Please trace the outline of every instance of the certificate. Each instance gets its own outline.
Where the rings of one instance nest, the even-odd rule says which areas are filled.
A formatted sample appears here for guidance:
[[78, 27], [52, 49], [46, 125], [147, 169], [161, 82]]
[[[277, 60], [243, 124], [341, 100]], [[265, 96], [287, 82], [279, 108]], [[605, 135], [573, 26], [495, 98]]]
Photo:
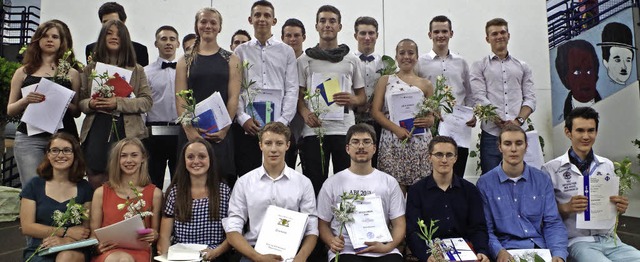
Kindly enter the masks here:
[[471, 248], [463, 238], [447, 238], [442, 240], [442, 244], [445, 250], [449, 250], [444, 254], [445, 258], [449, 261], [466, 261], [473, 262], [477, 261], [477, 256]]
[[[322, 73], [312, 73], [312, 80], [310, 89], [309, 87], [309, 92], [319, 92], [321, 96], [313, 101], [309, 101], [306, 103], [317, 103], [319, 107], [324, 113], [318, 117], [322, 120], [344, 120], [344, 113], [348, 113], [348, 109], [335, 103], [333, 96], [334, 95], [341, 92], [349, 92], [350, 88], [345, 86], [344, 76], [340, 74]], [[313, 111], [313, 107], [309, 106], [310, 110]]]
[[542, 149], [539, 138], [539, 136], [536, 130], [526, 131], [527, 144], [527, 148], [525, 153], [524, 160], [528, 165], [540, 169], [544, 163], [544, 159]]
[[268, 123], [276, 120], [280, 118], [281, 114], [283, 95], [283, 91], [279, 89], [256, 89], [256, 95], [253, 102], [253, 112], [249, 112], [250, 115], [259, 122], [261, 126], [263, 126]]
[[354, 201], [355, 210], [352, 214], [354, 221], [345, 225], [350, 239], [354, 249], [357, 250], [367, 247], [366, 242], [388, 242], [393, 241], [384, 214], [381, 197], [373, 195], [368, 195], [361, 201]]
[[149, 243], [142, 241], [138, 239], [140, 235], [137, 232], [137, 230], [145, 229], [143, 221], [140, 215], [136, 215], [130, 218], [95, 230], [95, 234], [98, 240], [102, 242], [109, 241], [117, 244], [117, 247], [141, 250], [146, 250], [150, 248]]
[[222, 129], [231, 124], [231, 119], [227, 110], [224, 102], [219, 92], [214, 92], [212, 95], [198, 103], [196, 105], [194, 112], [198, 119], [197, 123], [197, 127], [206, 130], [209, 134], [217, 132]]
[[[401, 92], [388, 94], [384, 94], [387, 98], [389, 110], [390, 120], [397, 125], [411, 131], [414, 127], [414, 119], [419, 110], [417, 105], [419, 105], [424, 100], [424, 93], [420, 90], [414, 90], [416, 91]], [[414, 128], [412, 135], [424, 135], [426, 132], [425, 128]]]
[[466, 125], [467, 122], [473, 118], [473, 108], [459, 105], [455, 105], [453, 109], [453, 113], [445, 113], [442, 115], [443, 119], [439, 126], [439, 134], [443, 136], [449, 136], [453, 138], [456, 142], [459, 147], [469, 148], [471, 143], [472, 128]]
[[576, 223], [576, 227], [580, 229], [609, 229], [613, 227], [615, 223], [615, 219], [617, 212], [615, 205], [609, 199], [610, 196], [618, 195], [619, 179], [615, 174], [603, 173], [598, 171], [587, 176], [583, 176], [583, 179], [578, 179], [578, 187], [588, 199], [587, 209], [583, 212], [577, 214]]
[[255, 249], [259, 254], [269, 254], [280, 255], [286, 261], [294, 258], [297, 253], [306, 229], [306, 226], [309, 214], [302, 213], [275, 206], [271, 204], [267, 209], [258, 238], [256, 242]]
[[33, 91], [43, 94], [46, 98], [45, 100], [39, 103], [33, 103], [28, 105], [25, 110], [21, 119], [21, 121], [27, 123], [27, 131], [31, 130], [36, 132], [28, 132], [28, 136], [43, 132], [44, 131], [52, 134], [62, 127], [62, 120], [72, 100], [75, 95], [75, 91], [69, 89], [45, 78], [42, 78], [40, 82], [31, 91], [30, 86], [23, 88], [23, 96], [29, 95], [27, 93]]

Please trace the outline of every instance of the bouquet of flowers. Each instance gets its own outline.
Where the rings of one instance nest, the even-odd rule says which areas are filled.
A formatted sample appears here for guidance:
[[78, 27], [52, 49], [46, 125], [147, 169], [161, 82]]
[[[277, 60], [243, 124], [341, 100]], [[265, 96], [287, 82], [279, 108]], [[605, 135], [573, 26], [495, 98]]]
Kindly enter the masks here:
[[[417, 105], [418, 111], [415, 116], [415, 118], [425, 117], [429, 114], [435, 114], [435, 122], [431, 129], [431, 131], [434, 136], [438, 134], [439, 119], [441, 118], [441, 108], [447, 113], [452, 113], [456, 102], [450, 88], [446, 83], [446, 78], [443, 74], [436, 78], [436, 83], [434, 93], [431, 97], [424, 98], [422, 102]], [[408, 142], [409, 136], [402, 141], [402, 146]], [[415, 130], [415, 125], [410, 131], [411, 135]]]
[[[342, 236], [343, 229], [345, 228], [345, 224], [349, 222], [353, 222], [353, 213], [355, 212], [355, 208], [354, 201], [364, 200], [364, 196], [363, 196], [358, 193], [354, 194], [349, 194], [345, 192], [341, 195], [340, 194], [341, 201], [337, 207], [332, 207], [333, 214], [336, 219], [340, 224], [338, 236]], [[340, 253], [336, 252], [335, 262], [338, 262]]]
[[127, 200], [123, 203], [117, 205], [117, 209], [120, 210], [127, 208], [127, 212], [124, 215], [124, 219], [127, 219], [139, 214], [143, 218], [149, 216], [154, 216], [149, 207], [145, 209], [146, 203], [143, 198], [143, 193], [139, 191], [132, 181], [129, 181], [129, 188], [133, 191], [134, 195], [133, 199], [127, 196]]
[[314, 115], [317, 117], [321, 124], [319, 127], [314, 127], [314, 132], [317, 136], [319, 141], [320, 147], [320, 151], [322, 172], [324, 173], [325, 167], [325, 162], [323, 146], [323, 142], [325, 130], [322, 124], [321, 116], [328, 112], [328, 109], [321, 107], [321, 90], [317, 88], [313, 94], [307, 90], [304, 91], [304, 100], [308, 101], [312, 109]]
[[90, 96], [94, 99], [99, 98], [110, 98], [115, 96], [115, 87], [107, 83], [114, 76], [110, 76], [107, 71], [102, 73], [103, 74], [98, 74], [94, 68], [89, 76], [90, 81], [98, 83], [97, 91]]
[[528, 252], [521, 255], [513, 256], [510, 262], [545, 262], [545, 260], [536, 253], [534, 252]]
[[390, 75], [394, 74], [397, 70], [397, 67], [396, 62], [392, 57], [385, 55], [383, 55], [381, 59], [383, 66], [384, 67], [376, 71], [378, 73], [382, 76], [383, 75]]
[[58, 61], [58, 65], [54, 72], [54, 74], [52, 78], [53, 81], [59, 84], [65, 83], [69, 83], [70, 79], [68, 75], [69, 70], [72, 68], [72, 64], [69, 61], [69, 57], [71, 56], [72, 50], [67, 50], [63, 55], [63, 57]]
[[499, 117], [496, 111], [497, 107], [491, 104], [485, 105], [484, 106], [479, 104], [477, 104], [473, 109], [474, 114], [480, 121], [493, 122], [499, 119]]
[[[630, 189], [631, 191], [632, 186], [640, 180], [640, 175], [636, 174], [631, 171], [631, 165], [632, 163], [627, 156], [623, 161], [619, 162], [614, 162], [614, 171], [620, 180], [619, 185], [619, 195], [624, 196]], [[613, 228], [613, 235], [617, 236], [617, 230], [619, 222], [619, 218], [620, 214], [617, 214], [615, 224]], [[617, 237], [614, 238], [616, 246], [617, 246]]]
[[176, 119], [176, 123], [179, 123], [183, 125], [192, 125], [197, 123], [199, 119], [195, 114], [195, 110], [196, 104], [195, 100], [193, 97], [193, 90], [189, 89], [185, 89], [175, 94], [186, 102], [182, 106], [184, 110], [180, 116]]
[[[60, 228], [65, 227], [80, 225], [83, 220], [89, 220], [89, 211], [82, 205], [75, 202], [75, 198], [71, 198], [66, 206], [67, 208], [64, 212], [58, 211], [60, 210], [55, 210], [52, 216], [53, 221], [54, 231], [48, 237], [55, 236], [57, 232]], [[43, 246], [39, 246], [35, 251], [25, 262], [29, 262], [33, 258], [35, 254], [39, 253]]]
[[253, 65], [250, 64], [248, 60], [244, 60], [242, 64], [243, 78], [241, 84], [241, 93], [243, 97], [246, 102], [246, 107], [245, 111], [248, 111], [252, 118], [255, 118], [254, 114], [253, 105], [254, 99], [258, 92], [254, 88], [250, 88], [257, 82], [248, 78], [249, 71]]
[[437, 220], [431, 220], [428, 226], [422, 219], [418, 219], [417, 223], [421, 231], [417, 233], [420, 238], [426, 242], [430, 250], [428, 251], [435, 260], [437, 262], [448, 262], [448, 260], [444, 258], [444, 254], [449, 251], [443, 244], [439, 238], [433, 238], [433, 236], [439, 227], [434, 225], [439, 221]]

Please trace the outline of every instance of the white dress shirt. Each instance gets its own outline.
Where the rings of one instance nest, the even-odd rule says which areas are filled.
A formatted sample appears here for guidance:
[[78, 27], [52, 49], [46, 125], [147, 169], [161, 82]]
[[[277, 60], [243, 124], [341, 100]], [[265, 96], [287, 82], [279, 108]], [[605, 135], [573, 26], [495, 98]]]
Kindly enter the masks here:
[[[243, 75], [244, 78], [255, 81], [251, 88], [266, 89], [278, 89], [283, 91], [283, 98], [281, 102], [281, 116], [275, 116], [275, 121], [288, 125], [296, 113], [299, 88], [297, 66], [294, 50], [290, 46], [276, 40], [273, 36], [266, 41], [264, 47], [256, 38], [239, 46], [235, 49], [234, 53], [240, 58], [241, 62], [248, 61], [251, 67], [248, 71], [248, 75]], [[237, 114], [237, 121], [241, 126], [252, 117], [244, 111], [248, 101], [241, 95], [239, 100]]]
[[306, 226], [305, 235], [318, 235], [318, 223], [316, 213], [316, 201], [314, 189], [309, 178], [294, 170], [285, 165], [283, 172], [278, 178], [274, 179], [269, 176], [263, 166], [256, 168], [238, 179], [232, 191], [229, 203], [229, 208], [228, 217], [223, 219], [223, 225], [226, 233], [237, 232], [242, 233], [245, 224], [249, 221], [249, 227], [244, 237], [250, 245], [255, 245], [264, 219], [264, 215], [269, 205], [273, 205], [294, 211], [309, 214], [308, 221]]
[[176, 70], [170, 67], [163, 69], [161, 67], [163, 62], [177, 62], [177, 60], [171, 61], [159, 58], [156, 61], [144, 67], [144, 70], [148, 80], [149, 85], [152, 91], [153, 106], [147, 113], [147, 122], [174, 122], [177, 118], [175, 82]]
[[474, 106], [470, 83], [469, 80], [469, 67], [466, 61], [460, 56], [451, 52], [450, 49], [446, 57], [439, 57], [432, 49], [430, 52], [419, 57], [418, 64], [416, 68], [418, 75], [431, 81], [435, 87], [437, 76], [444, 75], [446, 79], [446, 84], [452, 88], [452, 92], [456, 100], [456, 104], [472, 107]]
[[[381, 60], [381, 56], [377, 54], [370, 54], [375, 59], [371, 62], [359, 60], [360, 71], [363, 77], [366, 96], [367, 101], [369, 101], [375, 90], [375, 86], [380, 75], [377, 71], [383, 68], [383, 65]], [[359, 58], [362, 53], [357, 51], [353, 54]]]

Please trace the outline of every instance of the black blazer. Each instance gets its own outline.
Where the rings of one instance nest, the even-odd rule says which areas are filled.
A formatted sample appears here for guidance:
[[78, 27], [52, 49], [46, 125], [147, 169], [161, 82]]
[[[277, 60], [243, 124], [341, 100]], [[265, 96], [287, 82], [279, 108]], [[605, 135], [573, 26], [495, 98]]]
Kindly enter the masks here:
[[[135, 54], [136, 54], [136, 62], [142, 66], [147, 66], [149, 63], [149, 58], [148, 54], [147, 47], [139, 43], [135, 42], [132, 41], [133, 46]], [[88, 59], [89, 54], [92, 52], [96, 43], [95, 42], [86, 46], [85, 51], [85, 58]]]

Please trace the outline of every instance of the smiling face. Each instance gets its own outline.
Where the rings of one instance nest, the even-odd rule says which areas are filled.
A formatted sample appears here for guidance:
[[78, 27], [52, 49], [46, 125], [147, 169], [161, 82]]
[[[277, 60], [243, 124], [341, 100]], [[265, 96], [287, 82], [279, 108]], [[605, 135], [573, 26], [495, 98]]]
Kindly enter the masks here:
[[60, 47], [61, 43], [60, 33], [56, 27], [52, 27], [44, 32], [38, 43], [40, 48], [44, 53], [53, 54], [57, 53]]
[[319, 36], [322, 41], [329, 42], [337, 39], [338, 32], [340, 32], [342, 27], [341, 22], [340, 24], [338, 15], [332, 12], [325, 12], [327, 11], [318, 13], [317, 18], [316, 29], [319, 34]]
[[596, 123], [594, 119], [588, 119], [577, 117], [572, 120], [572, 131], [565, 127], [564, 131], [566, 136], [571, 140], [572, 148], [577, 154], [581, 156], [585, 156], [591, 151], [592, 147], [595, 142], [597, 134], [597, 130]]
[[378, 37], [378, 33], [374, 25], [360, 24], [357, 28], [356, 32], [354, 36], [358, 43], [358, 50], [362, 53], [366, 54], [370, 54], [374, 51], [376, 43]]
[[53, 169], [58, 171], [69, 170], [73, 164], [75, 155], [74, 157], [73, 147], [71, 143], [63, 139], [57, 138], [52, 141], [48, 150], [47, 157]]
[[277, 20], [274, 16], [274, 12], [270, 7], [257, 5], [258, 6], [253, 7], [251, 16], [248, 18], [249, 22], [253, 27], [256, 35], [265, 34], [271, 34], [271, 30], [272, 26], [276, 24]]
[[503, 165], [507, 165], [516, 166], [522, 163], [523, 161], [527, 146], [525, 135], [523, 132], [515, 131], [505, 131], [500, 136], [500, 140], [499, 149], [502, 154], [503, 158]]
[[119, 31], [116, 25], [112, 25], [107, 31], [106, 42], [107, 40], [107, 48], [109, 52], [113, 54], [118, 52], [120, 47], [120, 42]]
[[191, 176], [206, 176], [208, 172], [210, 165], [210, 161], [207, 149], [204, 144], [200, 143], [193, 143], [186, 147], [185, 154], [185, 162], [186, 168], [188, 172]]
[[158, 49], [161, 57], [167, 59], [174, 57], [176, 50], [180, 45], [177, 34], [170, 30], [161, 30], [156, 37], [155, 45]]
[[499, 26], [489, 26], [486, 31], [487, 37], [486, 35], [486, 40], [490, 45], [493, 52], [496, 53], [504, 51], [507, 49], [508, 42], [510, 38], [510, 34], [508, 30], [507, 26]]
[[416, 44], [410, 41], [402, 41], [397, 45], [396, 50], [396, 59], [398, 63], [398, 67], [402, 70], [408, 70], [413, 69], [416, 63], [418, 58], [417, 53], [417, 48]]
[[282, 134], [278, 134], [270, 131], [266, 131], [261, 135], [259, 145], [263, 155], [264, 163], [266, 165], [276, 166], [284, 163], [285, 154], [289, 147], [289, 138]]
[[220, 18], [217, 13], [209, 11], [205, 11], [200, 13], [196, 24], [198, 34], [202, 40], [208, 40], [210, 41], [216, 38], [221, 29], [221, 25]]
[[619, 84], [626, 84], [626, 82], [629, 78], [632, 67], [633, 52], [628, 48], [612, 46], [610, 49], [609, 61], [603, 60], [603, 66], [607, 69], [607, 73], [610, 79]]
[[597, 93], [596, 87], [597, 77], [597, 73], [595, 69], [595, 65], [593, 64], [594, 58], [591, 53], [585, 50], [577, 48], [571, 48], [568, 53], [568, 57], [572, 57], [568, 61], [567, 72], [565, 77], [568, 87], [572, 92], [572, 96], [577, 100], [584, 103], [589, 101], [595, 98]]
[[359, 163], [365, 163], [370, 162], [373, 156], [376, 151], [376, 147], [370, 134], [362, 132], [364, 133], [354, 133], [346, 146], [347, 153], [348, 153], [352, 162]]
[[431, 23], [431, 30], [428, 34], [429, 38], [432, 40], [434, 49], [441, 48], [448, 48], [449, 41], [453, 35], [453, 31], [451, 31], [449, 22], [439, 22], [435, 21]]
[[121, 172], [122, 170], [122, 175], [135, 175], [139, 173], [141, 166], [144, 161], [144, 156], [141, 150], [137, 145], [133, 144], [127, 144], [123, 146], [123, 147], [120, 153], [119, 161]]

